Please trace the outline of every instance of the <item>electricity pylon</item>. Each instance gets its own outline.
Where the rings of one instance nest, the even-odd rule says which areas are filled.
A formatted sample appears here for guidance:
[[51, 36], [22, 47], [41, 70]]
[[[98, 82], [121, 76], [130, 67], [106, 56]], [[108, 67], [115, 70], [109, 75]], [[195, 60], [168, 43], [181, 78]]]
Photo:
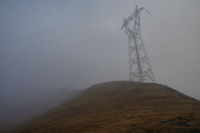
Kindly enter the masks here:
[[134, 11], [126, 20], [125, 18], [122, 26], [121, 29], [125, 32], [128, 37], [129, 47], [129, 80], [143, 82], [155, 82], [155, 78], [149, 59], [147, 55], [147, 51], [146, 50], [142, 39], [141, 30], [140, 17], [140, 13], [144, 10], [148, 12], [149, 13], [144, 7], [138, 8], [138, 6], [136, 6]]

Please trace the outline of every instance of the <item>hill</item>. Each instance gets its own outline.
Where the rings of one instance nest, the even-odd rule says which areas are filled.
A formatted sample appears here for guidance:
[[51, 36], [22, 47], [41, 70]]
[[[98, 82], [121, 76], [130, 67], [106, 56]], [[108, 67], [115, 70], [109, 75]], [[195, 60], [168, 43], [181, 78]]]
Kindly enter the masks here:
[[14, 132], [27, 133], [44, 133], [48, 132], [69, 133], [132, 133], [194, 133], [200, 132], [200, 102], [177, 91], [166, 86], [152, 83], [141, 83], [129, 81], [113, 81], [99, 84], [92, 86], [84, 91], [80, 94], [69, 101], [40, 117], [24, 125]]

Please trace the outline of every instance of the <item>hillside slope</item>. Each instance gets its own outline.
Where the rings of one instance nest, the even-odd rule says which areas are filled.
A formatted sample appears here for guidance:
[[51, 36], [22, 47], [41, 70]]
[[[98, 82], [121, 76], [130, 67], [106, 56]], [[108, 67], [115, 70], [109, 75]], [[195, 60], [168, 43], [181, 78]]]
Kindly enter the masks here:
[[178, 132], [183, 133], [195, 133], [200, 132], [200, 102], [181, 93], [166, 86], [150, 83], [141, 83], [129, 81], [115, 81], [111, 82], [108, 82], [95, 85], [87, 89], [79, 95], [75, 97], [61, 106], [49, 112], [43, 116], [24, 125], [15, 132], [28, 132], [30, 133], [51, 132], [83, 133], [99, 133], [117, 133], [129, 133], [133, 132], [140, 133], [174, 133]]
[[0, 133], [4, 133], [7, 129], [10, 129], [28, 121], [40, 115], [45, 113], [53, 108], [54, 108], [67, 101], [73, 97], [74, 96], [79, 94], [82, 90], [75, 89], [71, 89], [72, 87], [65, 86], [65, 87], [55, 89], [43, 90], [27, 93], [17, 94], [13, 96], [9, 96], [1, 97], [0, 104]]

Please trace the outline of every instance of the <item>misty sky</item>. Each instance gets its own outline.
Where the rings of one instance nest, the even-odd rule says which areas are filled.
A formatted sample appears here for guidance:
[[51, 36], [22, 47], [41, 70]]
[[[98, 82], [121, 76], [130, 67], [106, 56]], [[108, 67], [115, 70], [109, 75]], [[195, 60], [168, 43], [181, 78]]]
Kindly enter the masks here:
[[186, 94], [194, 97], [200, 99], [200, 91], [199, 87], [200, 75], [200, 0], [167, 0], [163, 1], [159, 0], [90, 0], [1, 0], [0, 3], [0, 100], [12, 97], [19, 97], [24, 94], [29, 94], [29, 97], [33, 93], [65, 86], [74, 86], [78, 88], [84, 88], [99, 82], [117, 80], [128, 80], [128, 40], [126, 36], [120, 29], [124, 17], [128, 17], [133, 11], [136, 4], [143, 6], [149, 10], [152, 14], [143, 13], [141, 17], [142, 23], [142, 33], [144, 42], [158, 83], [165, 84]]

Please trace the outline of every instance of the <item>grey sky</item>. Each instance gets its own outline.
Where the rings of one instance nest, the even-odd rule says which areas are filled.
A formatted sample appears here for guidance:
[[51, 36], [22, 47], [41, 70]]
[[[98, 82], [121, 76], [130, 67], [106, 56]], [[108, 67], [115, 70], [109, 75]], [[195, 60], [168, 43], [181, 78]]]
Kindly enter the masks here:
[[168, 0], [164, 1], [158, 0], [142, 0], [140, 1], [128, 0], [49, 0], [0, 0], [0, 98], [6, 99], [15, 95], [19, 94], [19, 96], [25, 93], [39, 92], [41, 90], [54, 89], [58, 87], [68, 85], [80, 88], [84, 88], [99, 82], [115, 80], [128, 80], [128, 40], [124, 33], [119, 30], [124, 18], [128, 16], [134, 9], [136, 2], [139, 6], [143, 6], [151, 12], [151, 15], [145, 14], [142, 15], [142, 30], [144, 42], [158, 83], [166, 84], [180, 91], [196, 98], [200, 99], [200, 91], [199, 87], [200, 75], [200, 25], [200, 0]]

